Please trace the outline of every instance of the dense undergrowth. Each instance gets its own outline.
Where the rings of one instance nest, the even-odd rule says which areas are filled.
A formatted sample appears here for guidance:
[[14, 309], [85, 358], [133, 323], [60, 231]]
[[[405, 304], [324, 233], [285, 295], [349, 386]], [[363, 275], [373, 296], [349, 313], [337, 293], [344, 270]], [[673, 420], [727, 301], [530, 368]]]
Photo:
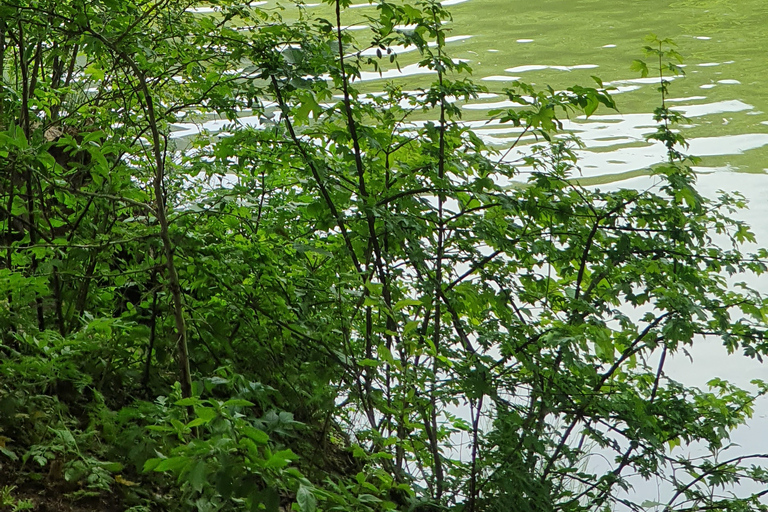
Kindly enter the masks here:
[[[726, 287], [726, 274], [763, 273], [765, 254], [743, 255], [739, 244], [755, 239], [746, 226], [728, 217], [745, 203], [737, 194], [705, 199], [696, 192], [675, 113], [666, 108], [664, 73], [679, 72], [670, 42], [652, 38], [646, 51], [654, 64], [635, 63], [636, 70], [658, 69], [661, 102], [652, 141], [666, 145], [670, 161], [654, 169], [655, 188], [604, 193], [569, 180], [578, 170], [573, 139], [561, 134], [559, 118], [616, 106], [602, 83], [557, 91], [520, 84], [501, 92], [518, 106], [495, 113], [495, 121], [511, 127], [517, 143], [535, 140], [518, 162], [509, 163], [462, 124], [456, 102], [485, 91], [464, 77], [469, 68], [444, 53], [450, 16], [437, 1], [379, 2], [368, 32], [345, 32], [346, 1], [329, 2], [326, 20], [297, 7], [284, 13], [220, 0], [213, 15], [196, 12], [192, 2], [0, 0], [0, 506], [4, 510], [184, 510], [409, 511], [744, 510], [759, 509], [761, 492], [731, 484], [768, 481], [757, 454], [723, 458], [729, 430], [745, 422], [766, 385], [757, 381], [749, 392], [715, 379], [707, 390], [686, 387], [665, 376], [665, 359], [705, 336], [719, 339], [732, 351], [759, 358], [765, 354], [765, 301], [749, 287]], [[363, 95], [355, 88], [360, 71], [399, 63], [389, 49], [399, 45], [415, 51], [435, 79], [429, 88], [411, 91], [391, 84], [381, 95]], [[657, 481], [663, 502], [637, 501], [627, 489], [647, 478]], [[179, 123], [201, 123], [225, 118], [216, 132], [176, 139]], [[695, 458], [674, 447], [704, 446], [710, 455]]]

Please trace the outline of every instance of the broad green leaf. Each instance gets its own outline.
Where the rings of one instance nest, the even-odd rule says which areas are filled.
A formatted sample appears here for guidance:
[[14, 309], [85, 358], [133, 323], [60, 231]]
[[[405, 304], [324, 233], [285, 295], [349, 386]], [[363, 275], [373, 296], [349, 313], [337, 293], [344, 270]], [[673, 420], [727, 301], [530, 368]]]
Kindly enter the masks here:
[[[152, 470], [156, 472], [162, 472], [166, 471], [177, 472], [184, 468], [192, 462], [192, 459], [184, 456], [175, 456], [177, 457], [172, 457], [161, 460]], [[145, 469], [147, 467], [145, 464]]]
[[241, 399], [230, 399], [224, 402], [223, 406], [240, 407], [253, 407], [255, 404], [247, 400]]
[[299, 506], [301, 512], [315, 512], [316, 508], [316, 500], [310, 488], [302, 484], [299, 488], [297, 495], [297, 502]]
[[241, 433], [249, 438], [258, 444], [266, 445], [269, 440], [269, 435], [265, 432], [251, 426], [244, 426], [240, 431]]

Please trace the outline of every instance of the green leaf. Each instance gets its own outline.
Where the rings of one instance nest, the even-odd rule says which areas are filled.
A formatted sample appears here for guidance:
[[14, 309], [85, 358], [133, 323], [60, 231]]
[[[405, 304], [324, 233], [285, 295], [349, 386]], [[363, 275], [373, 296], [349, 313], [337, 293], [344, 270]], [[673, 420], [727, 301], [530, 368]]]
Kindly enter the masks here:
[[125, 467], [121, 464], [116, 462], [101, 462], [100, 465], [103, 469], [112, 473], [117, 473], [123, 470], [124, 468]]
[[265, 463], [265, 468], [270, 469], [277, 469], [282, 468], [286, 466], [292, 461], [299, 458], [289, 449], [275, 452]]
[[629, 70], [635, 71], [640, 73], [643, 78], [647, 77], [649, 75], [649, 71], [647, 66], [645, 62], [638, 60], [633, 60]]
[[197, 419], [201, 420], [205, 423], [209, 422], [216, 418], [218, 414], [214, 408], [208, 407], [195, 407], [195, 413], [198, 417]]
[[190, 429], [194, 428], [195, 427], [203, 425], [209, 422], [211, 420], [207, 420], [203, 418], [197, 418], [187, 423], [186, 427]]
[[196, 397], [189, 397], [187, 398], [181, 399], [175, 402], [175, 405], [185, 407], [198, 405], [202, 403], [200, 399]]
[[202, 492], [208, 483], [207, 481], [208, 473], [208, 466], [206, 462], [202, 460], [200, 460], [195, 463], [193, 467], [186, 476], [186, 479], [195, 492]]
[[269, 442], [269, 437], [267, 433], [261, 430], [251, 426], [246, 426], [242, 428], [241, 427], [240, 432], [256, 443], [259, 444], [265, 445]]
[[[166, 472], [164, 471], [178, 472], [189, 464], [195, 460], [184, 456], [175, 456], [177, 457], [172, 457], [161, 460], [153, 469], [153, 471], [158, 472]], [[145, 471], [147, 466], [145, 465]]]
[[92, 63], [84, 69], [85, 74], [89, 75], [93, 80], [98, 81], [102, 81], [105, 77], [105, 73], [103, 69], [96, 63]]
[[313, 494], [312, 489], [302, 484], [299, 488], [297, 495], [297, 502], [299, 506], [301, 512], [315, 512], [316, 508], [316, 499]]
[[255, 404], [247, 400], [241, 399], [231, 399], [224, 402], [223, 406], [228, 407], [253, 407]]
[[382, 501], [378, 498], [370, 494], [361, 494], [356, 498], [362, 503], [379, 503]]
[[146, 460], [143, 467], [143, 472], [149, 472], [154, 471], [157, 467], [163, 460], [164, 459], [158, 458], [153, 458]]
[[0, 453], [1, 453], [13, 461], [17, 461], [18, 460], [18, 456], [11, 450], [3, 446], [0, 446]]
[[411, 321], [407, 322], [405, 326], [403, 328], [403, 336], [404, 336], [412, 332], [418, 328], [421, 322], [414, 320]]
[[177, 431], [173, 428], [169, 426], [165, 425], [151, 425], [147, 427], [148, 430], [162, 432], [175, 432]]
[[405, 299], [397, 301], [393, 308], [394, 311], [400, 311], [405, 308], [409, 306], [419, 306], [423, 305], [421, 301], [412, 299]]

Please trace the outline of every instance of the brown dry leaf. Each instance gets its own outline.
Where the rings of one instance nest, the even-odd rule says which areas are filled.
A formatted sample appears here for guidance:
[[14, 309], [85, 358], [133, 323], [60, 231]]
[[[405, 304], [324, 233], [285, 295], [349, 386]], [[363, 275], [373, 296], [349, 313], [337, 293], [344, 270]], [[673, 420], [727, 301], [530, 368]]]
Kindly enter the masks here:
[[45, 131], [44, 136], [46, 141], [50, 142], [55, 140], [62, 136], [64, 133], [60, 128], [56, 126], [52, 126]]

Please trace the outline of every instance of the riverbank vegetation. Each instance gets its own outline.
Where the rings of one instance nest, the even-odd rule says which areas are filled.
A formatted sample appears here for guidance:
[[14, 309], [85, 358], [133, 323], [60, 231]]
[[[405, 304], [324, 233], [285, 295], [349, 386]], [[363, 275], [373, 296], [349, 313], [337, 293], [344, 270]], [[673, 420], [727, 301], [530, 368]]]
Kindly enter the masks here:
[[[728, 456], [728, 433], [750, 417], [755, 400], [768, 390], [761, 381], [747, 391], [715, 378], [706, 390], [683, 386], [665, 374], [666, 360], [705, 338], [717, 340], [735, 355], [764, 356], [767, 303], [746, 285], [730, 286], [740, 275], [764, 273], [765, 251], [746, 255], [740, 246], [755, 239], [747, 226], [729, 217], [746, 203], [739, 195], [700, 196], [674, 113], [667, 108], [665, 74], [680, 72], [672, 43], [652, 38], [637, 72], [659, 74], [658, 131], [650, 138], [667, 147], [669, 160], [652, 170], [658, 185], [647, 190], [602, 191], [578, 185], [577, 141], [561, 133], [561, 119], [616, 107], [600, 80], [559, 91], [516, 83], [504, 92], [512, 106], [493, 113], [528, 149], [512, 164], [461, 123], [460, 102], [486, 91], [468, 79], [469, 66], [445, 53], [450, 15], [438, 1], [379, 2], [364, 31], [345, 30], [348, 0], [331, 0], [318, 16], [301, 6], [282, 11], [218, 0], [205, 13], [194, 2], [0, 0], [0, 477], [2, 510], [183, 510], [408, 511], [757, 510], [768, 479], [759, 455]], [[398, 65], [391, 47], [416, 52], [434, 82], [421, 91], [390, 83], [380, 95], [359, 92], [360, 73]], [[648, 480], [659, 489], [652, 498], [630, 490]]]

